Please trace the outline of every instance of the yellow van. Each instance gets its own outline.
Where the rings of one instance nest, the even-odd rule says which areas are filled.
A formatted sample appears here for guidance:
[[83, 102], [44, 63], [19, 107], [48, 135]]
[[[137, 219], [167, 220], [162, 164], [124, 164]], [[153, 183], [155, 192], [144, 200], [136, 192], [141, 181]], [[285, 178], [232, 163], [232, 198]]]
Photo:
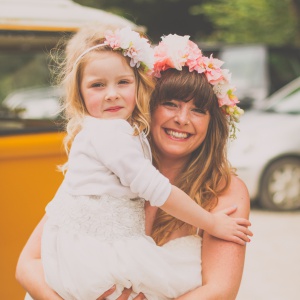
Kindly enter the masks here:
[[7, 0], [0, 0], [0, 145], [0, 234], [1, 238], [0, 255], [0, 299], [11, 300], [24, 299], [25, 292], [15, 279], [15, 267], [21, 250], [33, 229], [44, 213], [45, 206], [53, 196], [62, 179], [62, 175], [56, 169], [57, 165], [63, 163], [66, 159], [62, 145], [63, 134], [59, 127], [57, 121], [59, 117], [56, 113], [59, 90], [49, 87], [48, 54], [62, 36], [77, 31], [81, 26], [95, 22], [105, 25], [129, 26], [135, 29], [142, 29], [127, 20], [112, 14], [103, 11], [82, 6], [68, 0], [33, 0], [29, 1]]

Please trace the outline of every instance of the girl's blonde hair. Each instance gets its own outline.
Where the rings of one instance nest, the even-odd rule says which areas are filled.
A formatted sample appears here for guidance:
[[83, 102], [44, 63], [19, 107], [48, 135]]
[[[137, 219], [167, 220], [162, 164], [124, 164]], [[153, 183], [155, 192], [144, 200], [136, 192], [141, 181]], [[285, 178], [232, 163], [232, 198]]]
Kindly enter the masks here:
[[[205, 139], [201, 145], [192, 153], [189, 161], [173, 184], [183, 190], [197, 203], [209, 211], [217, 205], [218, 196], [228, 188], [232, 172], [227, 156], [226, 146], [229, 134], [229, 125], [227, 117], [219, 107], [217, 98], [213, 91], [212, 87], [208, 82], [204, 74], [200, 74], [196, 72], [189, 72], [188, 68], [184, 67], [182, 71], [172, 69], [162, 72], [162, 76], [158, 80], [154, 91], [151, 97], [150, 107], [152, 114], [160, 104], [165, 101], [174, 99], [186, 102], [193, 100], [198, 108], [202, 109], [210, 114], [210, 121]], [[171, 216], [159, 209], [153, 227], [152, 236], [158, 245], [163, 244], [173, 231], [183, 226], [187, 226], [191, 234], [195, 233], [195, 228]], [[159, 161], [156, 154], [155, 142], [150, 137], [150, 141], [153, 151], [154, 164], [159, 170]]]
[[[82, 29], [73, 36], [67, 43], [65, 51], [65, 58], [59, 66], [58, 83], [63, 86], [65, 92], [62, 104], [62, 108], [64, 119], [64, 124], [67, 134], [64, 140], [65, 149], [68, 154], [73, 141], [76, 135], [82, 128], [82, 122], [87, 112], [80, 90], [80, 85], [84, 68], [87, 62], [95, 53], [112, 51], [123, 58], [130, 67], [129, 58], [123, 56], [121, 52], [112, 50], [109, 46], [104, 46], [96, 48], [88, 52], [76, 62], [78, 58], [83, 52], [92, 47], [104, 43], [104, 32], [108, 29], [115, 31], [116, 27], [90, 26]], [[154, 88], [154, 82], [151, 76], [146, 74], [139, 68], [133, 68], [135, 76], [137, 89], [136, 92], [136, 106], [129, 121], [132, 125], [135, 124], [136, 128], [135, 134], [142, 131], [148, 134], [149, 130], [150, 117], [149, 110], [149, 102], [150, 96]], [[67, 166], [66, 164], [61, 167], [62, 172], [66, 170]]]

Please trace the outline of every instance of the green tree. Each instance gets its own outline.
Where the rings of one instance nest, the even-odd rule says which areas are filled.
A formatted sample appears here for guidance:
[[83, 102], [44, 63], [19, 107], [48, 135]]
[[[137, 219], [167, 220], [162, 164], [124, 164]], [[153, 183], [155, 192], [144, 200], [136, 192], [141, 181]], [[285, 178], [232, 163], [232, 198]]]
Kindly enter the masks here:
[[300, 8], [300, 0], [216, 0], [209, 3], [197, 5], [193, 7], [193, 13], [197, 15], [207, 15], [214, 25], [214, 33], [210, 36], [210, 40], [231, 43], [256, 43], [263, 42], [270, 45], [296, 45], [300, 46], [299, 26]]
[[125, 1], [119, 0], [74, 0], [83, 5], [102, 9], [122, 16], [140, 25], [144, 25], [147, 29], [147, 32], [154, 42], [158, 41], [160, 36], [164, 34], [175, 33], [182, 35], [190, 35], [192, 39], [196, 39], [200, 41], [206, 41], [232, 43], [265, 43], [271, 45], [296, 45], [300, 46], [300, 0], [129, 0]]
[[139, 25], [144, 25], [147, 29], [147, 33], [154, 42], [158, 42], [160, 37], [165, 34], [174, 33], [182, 35], [190, 35], [193, 40], [199, 36], [204, 39], [211, 34], [213, 28], [211, 23], [203, 13], [193, 14], [191, 9], [196, 5], [211, 1], [209, 0], [129, 0], [125, 1], [119, 0], [74, 0], [83, 5], [94, 7], [120, 15], [130, 20]]

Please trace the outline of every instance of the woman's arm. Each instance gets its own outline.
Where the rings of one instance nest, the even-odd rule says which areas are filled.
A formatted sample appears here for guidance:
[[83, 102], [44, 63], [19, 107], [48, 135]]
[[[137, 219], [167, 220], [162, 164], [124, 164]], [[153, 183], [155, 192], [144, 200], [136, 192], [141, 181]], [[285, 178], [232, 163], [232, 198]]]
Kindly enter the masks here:
[[17, 264], [16, 273], [16, 279], [22, 286], [34, 299], [39, 300], [61, 300], [62, 298], [49, 287], [46, 283], [44, 278], [44, 274], [41, 261], [41, 240], [43, 229], [44, 224], [47, 219], [46, 215], [45, 214], [32, 233], [23, 249], [21, 253]]
[[[34, 300], [62, 300], [62, 298], [49, 287], [45, 281], [43, 269], [41, 259], [41, 239], [44, 225], [47, 219], [46, 214], [44, 216], [35, 228], [23, 249], [21, 253], [17, 264], [16, 271], [16, 279], [22, 286], [31, 296]], [[115, 300], [127, 300], [131, 293], [131, 289], [124, 289], [122, 295]], [[109, 290], [107, 291], [96, 300], [103, 300], [115, 291], [115, 285]], [[140, 300], [144, 299], [144, 295], [139, 295], [133, 300]]]
[[[202, 247], [202, 286], [178, 298], [177, 300], [192, 300], [196, 299], [207, 300], [235, 300], [239, 289], [242, 277], [244, 265], [246, 247], [230, 242], [215, 238], [204, 232]], [[250, 201], [248, 191], [245, 185], [240, 179], [235, 176], [232, 176], [232, 183], [226, 193], [219, 198], [219, 202], [214, 211], [216, 211], [235, 204], [239, 207], [233, 215], [235, 217], [249, 218], [250, 208]]]

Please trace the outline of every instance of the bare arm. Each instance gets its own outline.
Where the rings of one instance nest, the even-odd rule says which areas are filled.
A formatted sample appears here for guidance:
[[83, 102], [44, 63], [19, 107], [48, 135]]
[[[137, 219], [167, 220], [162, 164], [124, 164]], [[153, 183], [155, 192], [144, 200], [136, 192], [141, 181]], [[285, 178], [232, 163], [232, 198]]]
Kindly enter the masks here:
[[[172, 186], [170, 195], [164, 204], [159, 207], [169, 214], [189, 224], [202, 229], [216, 237], [242, 245], [249, 241], [248, 235], [252, 235], [250, 230], [246, 227], [251, 225], [249, 221], [241, 215], [237, 218], [232, 213], [236, 210], [235, 205], [239, 205], [236, 201], [232, 202], [226, 207], [224, 207], [222, 212], [212, 214], [205, 210], [191, 199], [186, 193], [174, 186]], [[231, 217], [228, 216], [230, 213]]]
[[[203, 286], [200, 287], [178, 298], [177, 300], [192, 300], [196, 299], [207, 300], [235, 300], [240, 286], [244, 265], [246, 247], [240, 245], [215, 238], [204, 232], [203, 238], [202, 253], [202, 272]], [[233, 175], [231, 185], [228, 191], [223, 196], [219, 198], [219, 202], [214, 211], [223, 209], [229, 205], [237, 204], [238, 208], [234, 215], [236, 217], [248, 218], [250, 210], [250, 201], [247, 189], [243, 182]]]
[[[47, 219], [46, 215], [45, 214], [32, 233], [21, 253], [17, 264], [16, 273], [16, 279], [26, 291], [30, 294], [33, 299], [38, 300], [62, 300], [62, 298], [49, 287], [45, 281], [43, 269], [41, 259], [41, 239], [44, 225]], [[131, 293], [131, 289], [125, 289], [121, 296], [115, 300], [127, 300]], [[115, 286], [109, 290], [99, 297], [97, 300], [105, 300], [106, 297], [114, 292]], [[144, 295], [138, 295], [135, 300], [144, 299]]]
[[16, 273], [16, 279], [22, 286], [34, 299], [39, 300], [61, 300], [62, 298], [49, 287], [46, 283], [44, 279], [44, 274], [41, 261], [41, 238], [44, 224], [47, 218], [46, 214], [41, 220], [32, 233], [21, 253], [17, 264]]

